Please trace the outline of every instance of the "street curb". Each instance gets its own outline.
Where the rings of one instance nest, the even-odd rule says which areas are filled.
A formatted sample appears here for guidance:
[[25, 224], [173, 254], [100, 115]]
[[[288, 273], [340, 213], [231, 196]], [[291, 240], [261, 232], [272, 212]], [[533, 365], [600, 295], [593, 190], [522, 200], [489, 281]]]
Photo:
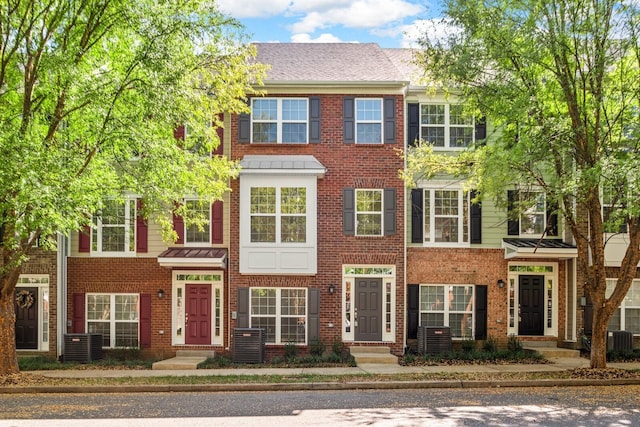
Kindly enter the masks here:
[[11, 386], [0, 388], [0, 394], [23, 394], [108, 393], [147, 393], [180, 392], [253, 392], [276, 391], [310, 391], [333, 390], [392, 390], [411, 389], [492, 388], [537, 387], [615, 386], [628, 385], [640, 385], [640, 379], [634, 378], [620, 378], [618, 379], [566, 379], [554, 380], [550, 379], [530, 380], [459, 380], [425, 381], [352, 382], [346, 383], [327, 382], [315, 383], [267, 383], [245, 384], [182, 384], [160, 385], [120, 385], [88, 386]]

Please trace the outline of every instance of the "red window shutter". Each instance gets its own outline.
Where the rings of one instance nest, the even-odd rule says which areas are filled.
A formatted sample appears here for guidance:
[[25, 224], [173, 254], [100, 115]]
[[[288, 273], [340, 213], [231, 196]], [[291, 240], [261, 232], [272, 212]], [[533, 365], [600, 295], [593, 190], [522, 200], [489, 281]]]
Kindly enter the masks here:
[[[213, 150], [212, 155], [215, 155], [222, 156], [224, 151], [223, 148], [224, 132], [224, 128], [219, 126], [216, 130], [217, 135], [219, 140], [219, 143], [217, 147]], [[218, 119], [220, 123], [223, 123], [224, 116], [222, 113], [218, 114]]]
[[91, 246], [91, 229], [89, 226], [85, 226], [83, 230], [79, 232], [79, 252], [83, 252], [86, 253], [90, 252]]
[[72, 333], [85, 333], [85, 293], [74, 293], [73, 298], [72, 329]]
[[183, 125], [181, 126], [179, 126], [174, 129], [174, 136], [176, 139], [184, 141], [185, 137], [185, 126]]
[[174, 212], [173, 219], [173, 223], [174, 231], [176, 232], [177, 236], [176, 244], [184, 244], [184, 220], [182, 216], [176, 215]]
[[139, 326], [140, 330], [140, 344], [139, 342], [141, 348], [147, 348], [151, 347], [151, 294], [140, 294], [140, 322]]
[[146, 253], [148, 250], [148, 227], [147, 223], [144, 219], [140, 214], [142, 207], [142, 203], [141, 199], [137, 199], [136, 204], [136, 210], [137, 214], [136, 219], [136, 252], [142, 253]]
[[215, 244], [223, 244], [223, 201], [217, 201], [212, 204], [211, 223], [211, 242]]

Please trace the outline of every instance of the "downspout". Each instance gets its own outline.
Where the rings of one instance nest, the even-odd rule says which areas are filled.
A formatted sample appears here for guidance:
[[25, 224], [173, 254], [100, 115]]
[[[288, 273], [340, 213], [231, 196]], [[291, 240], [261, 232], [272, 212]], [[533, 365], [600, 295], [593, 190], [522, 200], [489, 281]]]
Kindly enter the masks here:
[[57, 308], [56, 325], [57, 331], [56, 338], [56, 352], [58, 359], [63, 355], [64, 347], [64, 336], [67, 330], [67, 260], [69, 253], [69, 238], [59, 232], [57, 242], [57, 270], [56, 274], [57, 282]]

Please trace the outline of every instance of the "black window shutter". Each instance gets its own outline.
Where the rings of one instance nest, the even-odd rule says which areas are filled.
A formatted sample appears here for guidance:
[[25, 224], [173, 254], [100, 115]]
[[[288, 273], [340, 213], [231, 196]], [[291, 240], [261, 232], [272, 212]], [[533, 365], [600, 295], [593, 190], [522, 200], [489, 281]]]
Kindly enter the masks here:
[[547, 213], [546, 211], [547, 218], [546, 231], [546, 235], [552, 237], [558, 237], [558, 214], [557, 216], [558, 205], [554, 202], [547, 202]]
[[355, 188], [343, 188], [343, 233], [346, 235], [355, 235]]
[[508, 216], [507, 223], [508, 230], [508, 235], [519, 235], [519, 221], [518, 216], [514, 212], [519, 195], [517, 190], [508, 190], [508, 210], [507, 214]]
[[384, 133], [384, 144], [392, 144], [396, 143], [396, 99], [393, 97], [384, 97], [383, 100], [383, 113], [384, 121], [383, 125]]
[[420, 304], [419, 297], [419, 288], [420, 288], [418, 284], [407, 284], [407, 339], [417, 339], [417, 334], [419, 323], [419, 308]]
[[476, 285], [475, 288], [475, 340], [483, 340], [487, 339], [487, 327], [488, 305], [488, 290], [487, 285]]
[[396, 235], [396, 188], [384, 188], [384, 195], [384, 235]]
[[320, 123], [321, 123], [321, 97], [309, 97], [309, 143], [320, 143], [321, 141]]
[[351, 144], [355, 143], [355, 99], [352, 97], [343, 97], [343, 137], [344, 143]]
[[486, 118], [484, 117], [480, 117], [482, 118], [477, 118], [475, 122], [475, 141], [477, 142], [486, 139]]
[[309, 307], [308, 320], [308, 342], [310, 343], [320, 340], [320, 324], [319, 320], [320, 310], [320, 289], [312, 288], [308, 290], [308, 303]]
[[422, 189], [412, 189], [411, 194], [411, 243], [423, 243], [423, 195], [424, 193]]
[[[238, 143], [249, 143], [251, 139], [251, 118], [250, 114], [242, 113], [238, 115]], [[251, 100], [250, 97], [247, 101], [250, 109], [251, 107]]]
[[408, 128], [407, 135], [407, 146], [419, 146], [419, 140], [420, 116], [419, 103], [410, 103], [407, 105], [408, 109], [408, 113], [407, 115], [408, 119], [407, 128]]
[[[477, 203], [471, 203], [469, 208], [470, 230], [470, 243], [477, 244], [482, 243], [482, 220], [481, 203], [479, 202]], [[470, 198], [472, 201], [474, 197], [475, 199], [476, 193], [474, 189], [470, 194]]]
[[241, 328], [246, 328], [250, 327], [249, 320], [249, 290], [251, 289], [244, 287], [246, 288], [238, 288], [237, 318], [236, 319], [236, 327]]

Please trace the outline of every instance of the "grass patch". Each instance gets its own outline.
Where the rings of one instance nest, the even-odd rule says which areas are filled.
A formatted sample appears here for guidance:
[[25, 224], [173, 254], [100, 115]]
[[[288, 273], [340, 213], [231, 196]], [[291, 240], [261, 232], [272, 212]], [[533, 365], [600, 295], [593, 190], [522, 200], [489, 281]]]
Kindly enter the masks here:
[[547, 363], [547, 361], [540, 353], [520, 348], [500, 350], [498, 350], [491, 346], [480, 349], [467, 347], [460, 351], [456, 351], [434, 355], [428, 354], [408, 354], [399, 362], [403, 365], [409, 366], [432, 365], [446, 365], [500, 363]]
[[128, 359], [123, 360], [109, 355], [104, 358], [86, 363], [74, 362], [61, 362], [53, 358], [41, 356], [19, 358], [18, 363], [20, 371], [51, 370], [92, 369], [151, 369], [154, 360]]

